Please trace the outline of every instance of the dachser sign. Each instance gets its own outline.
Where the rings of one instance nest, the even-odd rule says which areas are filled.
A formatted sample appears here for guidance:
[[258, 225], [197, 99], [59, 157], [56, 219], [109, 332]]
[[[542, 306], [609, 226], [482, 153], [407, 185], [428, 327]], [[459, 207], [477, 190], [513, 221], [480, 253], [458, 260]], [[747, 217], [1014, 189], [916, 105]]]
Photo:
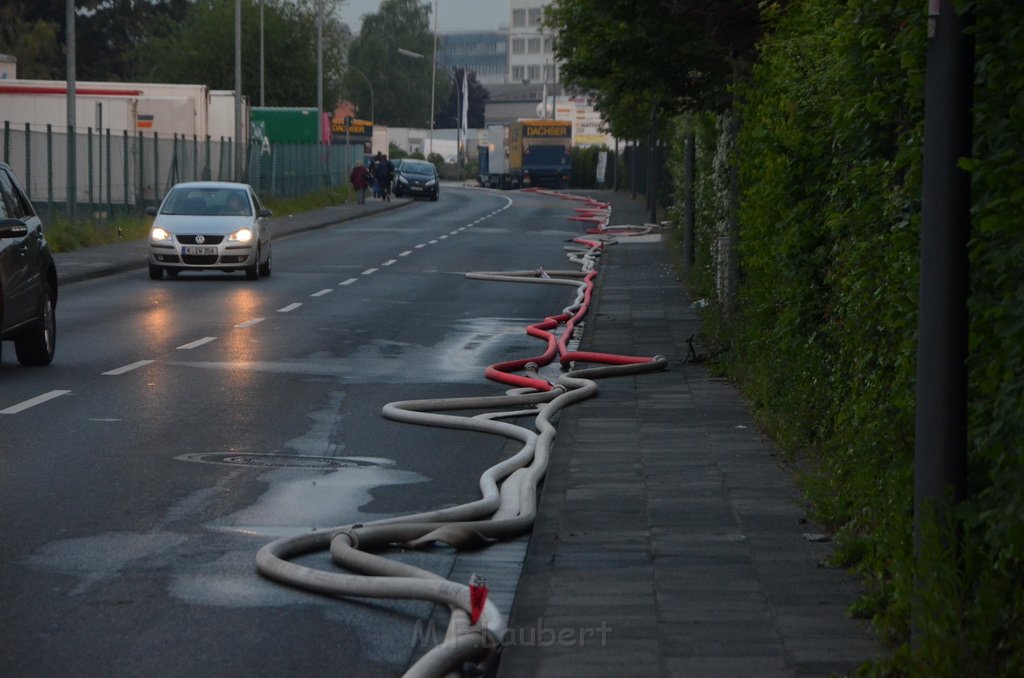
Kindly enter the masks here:
[[538, 122], [536, 123], [526, 123], [524, 129], [524, 135], [527, 137], [571, 137], [571, 123]]

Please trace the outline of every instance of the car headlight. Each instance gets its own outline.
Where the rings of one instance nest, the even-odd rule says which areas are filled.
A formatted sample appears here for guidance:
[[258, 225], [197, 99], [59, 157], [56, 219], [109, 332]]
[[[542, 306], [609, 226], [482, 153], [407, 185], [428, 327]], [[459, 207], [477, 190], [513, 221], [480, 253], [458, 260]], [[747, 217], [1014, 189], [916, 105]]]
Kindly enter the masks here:
[[404, 176], [400, 175], [398, 178], [398, 182], [402, 184], [406, 184], [406, 186], [409, 182], [408, 179]]
[[432, 186], [436, 184], [437, 182], [437, 180], [435, 179], [431, 179], [427, 181], [425, 185], [428, 186]]
[[245, 243], [250, 242], [253, 237], [253, 233], [251, 229], [246, 227], [233, 232], [229, 237], [229, 241]]
[[172, 235], [164, 229], [160, 227], [155, 227], [151, 229], [150, 240], [155, 242], [171, 240], [172, 239]]

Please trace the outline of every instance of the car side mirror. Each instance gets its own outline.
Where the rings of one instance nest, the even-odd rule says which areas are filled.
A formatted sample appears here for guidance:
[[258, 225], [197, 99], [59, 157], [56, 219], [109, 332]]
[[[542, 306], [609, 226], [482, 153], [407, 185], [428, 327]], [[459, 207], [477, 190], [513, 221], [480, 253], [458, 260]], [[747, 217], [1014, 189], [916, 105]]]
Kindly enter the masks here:
[[258, 216], [262, 218], [272, 217], [272, 210], [265, 208], [259, 209]]
[[28, 235], [28, 226], [24, 221], [13, 218], [5, 218], [0, 221], [0, 238], [20, 238]]
[[156, 216], [158, 211], [159, 210], [155, 207], [153, 206], [149, 206], [145, 208], [145, 214], [146, 214], [150, 216]]

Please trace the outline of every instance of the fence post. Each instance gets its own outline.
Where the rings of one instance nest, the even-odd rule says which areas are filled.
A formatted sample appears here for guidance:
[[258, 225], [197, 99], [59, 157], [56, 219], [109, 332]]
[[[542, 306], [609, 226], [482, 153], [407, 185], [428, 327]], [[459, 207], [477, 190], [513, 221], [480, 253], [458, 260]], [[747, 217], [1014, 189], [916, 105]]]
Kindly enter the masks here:
[[112, 193], [111, 189], [112, 173], [111, 165], [112, 155], [111, 147], [110, 128], [106, 128], [106, 133], [106, 211], [108, 220], [112, 218]]
[[3, 158], [4, 162], [9, 164], [10, 160], [10, 121], [4, 120], [4, 151]]
[[94, 217], [95, 211], [95, 207], [93, 165], [93, 131], [92, 127], [87, 127], [87, 144], [88, 186], [88, 198], [91, 212]]
[[53, 192], [53, 165], [52, 142], [52, 125], [48, 123], [46, 127], [47, 168], [47, 189], [48, 211], [48, 220], [52, 224], [54, 215]]
[[154, 171], [153, 194], [154, 203], [159, 203], [159, 187], [160, 183], [159, 174], [159, 159], [158, 136], [158, 132], [154, 131], [153, 135], [154, 155]]
[[30, 201], [32, 196], [31, 187], [31, 132], [30, 123], [26, 122], [25, 125], [25, 160], [26, 164], [25, 171], [25, 189]]
[[123, 148], [122, 152], [123, 158], [123, 197], [125, 209], [125, 215], [129, 214], [129, 165], [128, 130], [123, 130]]

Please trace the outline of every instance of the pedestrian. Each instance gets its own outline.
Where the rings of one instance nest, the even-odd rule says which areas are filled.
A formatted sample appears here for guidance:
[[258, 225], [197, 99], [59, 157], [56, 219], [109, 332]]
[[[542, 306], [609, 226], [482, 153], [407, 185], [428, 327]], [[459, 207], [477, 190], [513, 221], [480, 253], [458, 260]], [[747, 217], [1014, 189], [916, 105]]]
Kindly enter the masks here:
[[378, 154], [373, 171], [374, 177], [379, 187], [382, 199], [390, 201], [390, 186], [394, 170], [394, 165], [387, 157], [380, 152]]
[[353, 169], [350, 176], [350, 182], [358, 197], [358, 204], [365, 204], [366, 192], [371, 183], [371, 175], [365, 164], [359, 163]]

